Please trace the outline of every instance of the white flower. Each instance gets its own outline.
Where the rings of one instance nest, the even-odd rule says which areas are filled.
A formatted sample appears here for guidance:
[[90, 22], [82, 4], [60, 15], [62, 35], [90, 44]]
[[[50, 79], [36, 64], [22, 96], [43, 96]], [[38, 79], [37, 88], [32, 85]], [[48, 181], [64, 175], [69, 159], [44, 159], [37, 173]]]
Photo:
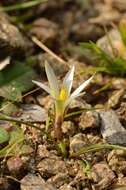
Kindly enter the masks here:
[[61, 87], [59, 85], [58, 81], [54, 72], [50, 65], [46, 62], [45, 64], [45, 68], [47, 76], [49, 82], [49, 86], [46, 86], [46, 85], [34, 80], [32, 82], [39, 86], [39, 87], [43, 89], [52, 96], [55, 102], [56, 115], [64, 115], [64, 113], [66, 109], [73, 99], [74, 99], [82, 95], [82, 93], [81, 93], [87, 86], [91, 81], [94, 76], [94, 75], [87, 80], [85, 81], [72, 93], [71, 92], [73, 81], [73, 79], [75, 68], [74, 64], [64, 78]]

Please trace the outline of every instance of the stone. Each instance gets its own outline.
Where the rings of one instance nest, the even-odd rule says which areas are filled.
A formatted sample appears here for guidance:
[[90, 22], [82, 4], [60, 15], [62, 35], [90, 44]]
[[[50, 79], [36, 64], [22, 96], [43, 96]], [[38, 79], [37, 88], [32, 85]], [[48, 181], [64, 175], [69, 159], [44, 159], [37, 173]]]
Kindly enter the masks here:
[[111, 43], [109, 43], [107, 35], [104, 36], [97, 41], [97, 43], [98, 47], [99, 47], [106, 53], [111, 57], [120, 56], [124, 58], [126, 58], [126, 48], [123, 43], [121, 37], [121, 36], [118, 30], [114, 29], [112, 30], [108, 33], [108, 35], [111, 41], [114, 48], [114, 55], [110, 44]]
[[73, 186], [72, 188], [69, 184], [65, 184], [58, 189], [60, 190], [76, 190]]
[[115, 174], [114, 173], [109, 167], [106, 163], [102, 162], [100, 163], [96, 163], [98, 164], [93, 165], [91, 173], [91, 176], [95, 184], [94, 185], [95, 188], [99, 190], [103, 190], [108, 188], [113, 182], [115, 178]]
[[100, 116], [101, 120], [101, 133], [103, 137], [106, 141], [107, 143], [121, 145], [126, 145], [126, 131], [125, 129], [120, 122], [117, 115], [116, 114], [113, 110], [109, 110], [105, 111], [99, 111]]
[[9, 171], [13, 173], [14, 172], [15, 173], [19, 172], [20, 169], [20, 173], [23, 166], [23, 162], [21, 158], [17, 156], [18, 157], [12, 157], [7, 160], [7, 166], [9, 170]]
[[126, 177], [118, 177], [117, 181], [113, 184], [112, 189], [113, 190], [126, 190]]
[[[10, 23], [12, 22], [9, 21], [9, 17], [5, 14], [6, 13], [0, 12], [0, 51], [1, 55], [0, 53], [0, 59], [1, 57], [3, 58], [9, 55], [13, 55], [14, 53], [19, 54], [19, 52], [21, 53], [20, 54], [29, 47], [29, 41], [26, 39], [24, 37], [17, 27]], [[18, 50], [22, 50], [20, 51]]]
[[[95, 24], [103, 25], [105, 26], [109, 26], [109, 24], [113, 22], [113, 23], [118, 21], [120, 19], [120, 15], [118, 11], [115, 8], [114, 10], [110, 4], [110, 6], [106, 3], [107, 4], [103, 3], [95, 3], [95, 9], [99, 14], [95, 17], [90, 18], [90, 23]], [[110, 2], [112, 0], [109, 0], [109, 4]]]
[[88, 112], [83, 112], [80, 117], [79, 128], [83, 130], [93, 128], [97, 128], [98, 127], [100, 123], [99, 116], [98, 112], [90, 111], [86, 111]]
[[73, 25], [71, 29], [71, 33], [73, 36], [74, 40], [79, 41], [95, 40], [99, 37], [103, 35], [103, 29], [101, 27], [97, 27], [95, 24], [91, 24], [91, 23], [87, 21], [88, 22], [84, 22], [83, 20], [74, 24]]
[[48, 158], [50, 155], [50, 151], [48, 151], [45, 145], [38, 145], [37, 153], [38, 155], [41, 159], [46, 158]]
[[55, 107], [53, 105], [53, 101], [51, 97], [49, 96], [51, 95], [48, 95], [44, 97], [43, 94], [41, 94], [37, 96], [37, 100], [42, 107], [43, 107], [47, 110], [48, 110], [53, 107]]
[[69, 121], [64, 121], [62, 125], [62, 131], [65, 135], [66, 134], [70, 136], [73, 136], [75, 134], [76, 130], [76, 129], [73, 122]]
[[48, 183], [53, 185], [54, 187], [58, 188], [66, 183], [69, 183], [70, 182], [70, 178], [67, 173], [60, 173], [56, 174], [55, 176], [53, 176], [47, 180]]
[[126, 1], [118, 0], [111, 0], [111, 2], [112, 6], [116, 8], [120, 11], [122, 12], [126, 11]]
[[58, 25], [52, 21], [51, 21], [46, 18], [40, 18], [38, 19], [33, 22], [31, 31], [32, 35], [34, 35], [44, 43], [48, 43], [49, 44], [53, 42], [57, 39], [59, 30], [58, 29]]
[[75, 153], [79, 151], [80, 149], [86, 147], [84, 146], [88, 145], [89, 142], [86, 136], [87, 135], [81, 134], [83, 133], [78, 133], [78, 134], [74, 136], [71, 138], [70, 139], [70, 151], [71, 153]]
[[119, 105], [121, 100], [123, 97], [125, 90], [123, 89], [119, 89], [121, 90], [117, 90], [113, 92], [107, 103], [107, 107], [110, 108], [115, 108]]
[[118, 186], [125, 186], [126, 189], [126, 177], [121, 177], [123, 178], [118, 178], [118, 180], [116, 184]]
[[112, 170], [116, 172], [115, 173], [119, 176], [121, 175], [125, 176], [126, 174], [126, 162], [125, 158], [126, 154], [123, 150], [113, 150], [108, 154], [107, 161], [108, 159], [108, 163]]
[[44, 181], [44, 179], [43, 179], [39, 176], [32, 174], [27, 174], [21, 181], [21, 190], [57, 190], [56, 188], [49, 184]]
[[121, 103], [118, 109], [116, 109], [116, 112], [118, 116], [120, 121], [126, 130], [126, 102], [121, 102]]
[[37, 166], [37, 170], [41, 173], [41, 176], [46, 177], [50, 177], [59, 173], [59, 172], [62, 173], [66, 173], [67, 171], [67, 169], [64, 161], [63, 161], [58, 157], [54, 156], [52, 157], [46, 158], [40, 161]]
[[15, 119], [21, 120], [27, 122], [45, 122], [47, 117], [47, 113], [45, 109], [36, 104], [22, 104], [21, 107], [21, 112], [19, 116], [15, 117]]

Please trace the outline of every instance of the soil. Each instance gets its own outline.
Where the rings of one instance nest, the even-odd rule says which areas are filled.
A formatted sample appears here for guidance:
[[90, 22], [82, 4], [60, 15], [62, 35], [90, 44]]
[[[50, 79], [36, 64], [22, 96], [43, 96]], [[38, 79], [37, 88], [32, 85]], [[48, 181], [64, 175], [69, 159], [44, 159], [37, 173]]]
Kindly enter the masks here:
[[[116, 149], [103, 149], [77, 154], [80, 149], [96, 144], [100, 145], [105, 144], [126, 146], [126, 81], [125, 77], [111, 75], [104, 73], [97, 73], [83, 96], [72, 101], [67, 114], [82, 110], [86, 110], [76, 115], [66, 117], [62, 125], [64, 148], [65, 151], [61, 152], [60, 146], [60, 142], [55, 139], [52, 120], [47, 133], [45, 131], [47, 124], [47, 113], [53, 117], [54, 115], [52, 98], [42, 90], [38, 89], [25, 95], [22, 100], [20, 109], [13, 111], [13, 117], [18, 116], [19, 120], [33, 121], [40, 130], [33, 128], [25, 124], [19, 124], [25, 135], [25, 139], [24, 144], [27, 149], [28, 154], [20, 154], [16, 152], [15, 156], [4, 156], [4, 158], [0, 158], [0, 190], [96, 190], [120, 190], [126, 189], [126, 150]], [[85, 55], [86, 51], [78, 49], [80, 42], [96, 41], [102, 38], [105, 34], [104, 27], [109, 31], [118, 25], [121, 20], [125, 19], [126, 15], [126, 2], [122, 0], [64, 0], [48, 0], [48, 1], [26, 9], [7, 12], [3, 11], [0, 12], [0, 59], [2, 60], [10, 55], [12, 64], [21, 60], [22, 64], [27, 62], [31, 63], [38, 76], [38, 80], [42, 80], [43, 82], [47, 83], [44, 65], [45, 60], [49, 62], [60, 81], [68, 70], [70, 65], [75, 64], [75, 77], [73, 89], [76, 89], [82, 82], [90, 77], [94, 71], [91, 70], [94, 66]], [[12, 0], [5, 1], [0, 1], [1, 6], [10, 6], [18, 3], [27, 2], [22, 0], [16, 2]], [[13, 128], [13, 123], [0, 121], [0, 127], [3, 126], [10, 132]], [[42, 49], [32, 40], [32, 35], [49, 48], [48, 50]], [[0, 150], [8, 145], [4, 143], [0, 145]], [[51, 55], [49, 50], [50, 50], [55, 54]]]

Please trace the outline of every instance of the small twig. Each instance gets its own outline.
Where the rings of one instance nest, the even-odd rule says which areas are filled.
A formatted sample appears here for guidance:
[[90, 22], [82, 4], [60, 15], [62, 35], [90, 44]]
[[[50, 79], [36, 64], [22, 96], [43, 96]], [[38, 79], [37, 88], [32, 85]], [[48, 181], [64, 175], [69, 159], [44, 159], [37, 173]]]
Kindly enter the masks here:
[[67, 62], [65, 61], [57, 55], [46, 46], [40, 41], [35, 37], [33, 35], [32, 40], [35, 44], [36, 44], [46, 52], [53, 57], [58, 61], [64, 64], [67, 64]]
[[26, 93], [21, 97], [23, 98], [41, 89], [40, 88], [39, 86], [38, 88], [37, 88]]

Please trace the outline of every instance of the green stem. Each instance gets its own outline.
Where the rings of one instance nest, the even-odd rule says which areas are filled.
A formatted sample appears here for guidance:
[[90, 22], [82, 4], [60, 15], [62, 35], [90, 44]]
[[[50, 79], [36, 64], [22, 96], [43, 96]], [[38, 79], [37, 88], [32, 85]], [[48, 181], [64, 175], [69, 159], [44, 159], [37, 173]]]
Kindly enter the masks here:
[[41, 131], [42, 132], [44, 131], [39, 127], [29, 122], [27, 122], [16, 119], [6, 116], [5, 116], [1, 114], [0, 115], [0, 120], [6, 121], [15, 122], [20, 124], [24, 124], [29, 126], [32, 127], [36, 128], [36, 129]]
[[76, 157], [81, 155], [82, 154], [95, 151], [103, 149], [117, 149], [122, 150], [126, 152], [126, 147], [121, 146], [117, 145], [103, 144], [93, 144], [95, 145], [90, 145], [86, 147], [82, 148], [77, 152], [75, 153], [71, 152], [70, 155], [70, 157]]
[[63, 141], [59, 141], [58, 146], [58, 147], [60, 150], [64, 158], [67, 158], [68, 152], [67, 153], [67, 148], [65, 147], [67, 147], [66, 143], [62, 140]]
[[43, 2], [46, 2], [48, 0], [38, 0], [34, 1], [36, 0], [31, 0], [31, 1], [18, 4], [10, 6], [2, 7], [0, 7], [0, 11], [5, 11], [10, 12], [11, 11], [24, 9], [29, 8], [33, 6], [35, 6]]
[[91, 111], [99, 110], [100, 109], [104, 109], [102, 108], [83, 108], [77, 111], [71, 112], [67, 114], [66, 114], [64, 118], [66, 119], [70, 119], [69, 118], [80, 114], [84, 112]]

